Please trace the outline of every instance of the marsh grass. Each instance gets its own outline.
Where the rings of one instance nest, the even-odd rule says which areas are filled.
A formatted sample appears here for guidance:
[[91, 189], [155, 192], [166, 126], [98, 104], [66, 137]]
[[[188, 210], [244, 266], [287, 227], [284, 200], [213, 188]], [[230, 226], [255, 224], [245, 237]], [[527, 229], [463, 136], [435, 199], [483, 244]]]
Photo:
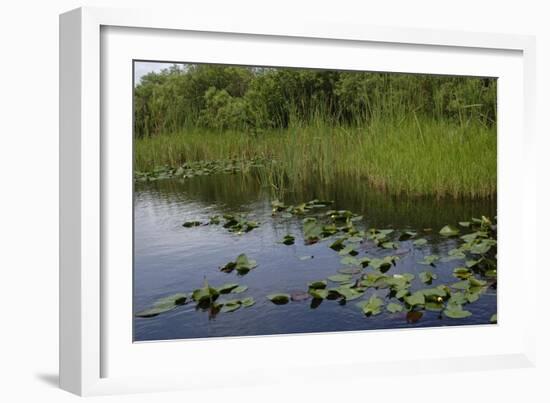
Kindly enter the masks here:
[[207, 160], [247, 160], [258, 158], [276, 161], [253, 173], [261, 185], [272, 188], [274, 192], [296, 189], [314, 178], [316, 182], [329, 185], [341, 180], [367, 182], [374, 187], [392, 194], [462, 198], [490, 198], [496, 196], [497, 154], [496, 128], [476, 121], [455, 122], [421, 117], [414, 114], [402, 120], [371, 119], [368, 124], [352, 127], [330, 125], [321, 119], [316, 119], [306, 124], [295, 123], [284, 129], [267, 130], [255, 135], [237, 130], [216, 131], [211, 129], [192, 128], [135, 140], [135, 170], [145, 171], [164, 165], [175, 167], [188, 161]]

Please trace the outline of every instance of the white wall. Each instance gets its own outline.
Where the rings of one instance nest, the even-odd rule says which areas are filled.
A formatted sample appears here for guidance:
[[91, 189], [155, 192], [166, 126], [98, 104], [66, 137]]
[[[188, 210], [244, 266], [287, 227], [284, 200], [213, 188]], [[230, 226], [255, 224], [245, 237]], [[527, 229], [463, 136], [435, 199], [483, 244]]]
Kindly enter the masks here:
[[[2, 144], [0, 149], [0, 299], [4, 305], [0, 309], [0, 400], [7, 402], [31, 401], [52, 402], [76, 401], [75, 397], [56, 389], [57, 376], [58, 206], [58, 14], [81, 5], [99, 5], [117, 7], [157, 7], [185, 4], [185, 12], [216, 13], [231, 17], [232, 13], [246, 13], [252, 18], [322, 18], [328, 20], [349, 20], [357, 23], [466, 30], [531, 34], [537, 35], [539, 87], [537, 96], [539, 156], [540, 172], [548, 171], [549, 160], [547, 156], [549, 125], [547, 116], [550, 110], [548, 99], [550, 63], [550, 32], [547, 27], [550, 14], [544, 7], [545, 1], [526, 0], [513, 2], [469, 0], [454, 1], [394, 0], [331, 1], [317, 0], [312, 2], [279, 0], [270, 2], [223, 0], [184, 1], [142, 0], [99, 1], [45, 0], [4, 0], [0, 6], [0, 130]], [[502, 398], [535, 402], [547, 400], [550, 395], [546, 386], [550, 377], [550, 357], [548, 345], [549, 302], [542, 300], [543, 285], [549, 281], [541, 255], [540, 304], [539, 365], [538, 369], [430, 376], [381, 378], [330, 385], [305, 385], [301, 388], [264, 387], [255, 389], [204, 391], [189, 393], [96, 398], [101, 401], [131, 402], [186, 401], [209, 402], [218, 399], [228, 402], [275, 402], [367, 400], [411, 401], [432, 400], [448, 402], [495, 400]], [[539, 250], [543, 251], [543, 242], [550, 224], [549, 215], [541, 207], [549, 205], [549, 191], [541, 186], [539, 196]]]

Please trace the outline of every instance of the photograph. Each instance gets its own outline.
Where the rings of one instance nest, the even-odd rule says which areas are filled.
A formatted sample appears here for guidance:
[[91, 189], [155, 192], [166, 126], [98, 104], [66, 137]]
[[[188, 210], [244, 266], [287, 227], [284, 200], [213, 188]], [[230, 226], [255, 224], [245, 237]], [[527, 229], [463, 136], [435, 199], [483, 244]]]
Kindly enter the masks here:
[[497, 324], [497, 77], [485, 77], [309, 68], [210, 64], [178, 61], [133, 60], [133, 342], [187, 339], [403, 329]]

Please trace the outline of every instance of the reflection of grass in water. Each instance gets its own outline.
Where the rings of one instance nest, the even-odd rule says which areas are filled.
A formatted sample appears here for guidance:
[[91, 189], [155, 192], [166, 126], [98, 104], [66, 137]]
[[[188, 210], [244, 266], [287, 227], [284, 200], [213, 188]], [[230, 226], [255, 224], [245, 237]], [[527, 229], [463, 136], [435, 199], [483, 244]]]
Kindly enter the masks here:
[[312, 180], [326, 186], [333, 185], [345, 177], [350, 184], [366, 181], [372, 186], [393, 194], [447, 196], [458, 198], [494, 197], [496, 193], [496, 128], [487, 128], [477, 123], [459, 125], [441, 121], [423, 119], [419, 121], [411, 119], [396, 123], [384, 121], [372, 121], [367, 127], [359, 128], [330, 127], [320, 124], [292, 128], [282, 131], [271, 131], [255, 136], [234, 131], [210, 132], [200, 129], [135, 140], [135, 161], [137, 170], [149, 170], [156, 166], [165, 165], [176, 166], [188, 161], [203, 160], [267, 158], [276, 160], [277, 164], [259, 171], [258, 178], [261, 184], [279, 192], [287, 190], [297, 191]]
[[256, 202], [265, 203], [270, 210], [269, 201], [277, 198], [291, 204], [298, 204], [315, 198], [335, 201], [334, 207], [338, 209], [348, 209], [365, 216], [371, 225], [380, 227], [391, 226], [397, 228], [410, 226], [414, 228], [438, 227], [450, 223], [454, 223], [479, 215], [494, 216], [496, 212], [494, 199], [459, 200], [448, 198], [436, 199], [429, 197], [418, 197], [394, 196], [373, 189], [366, 181], [354, 182], [344, 179], [338, 180], [328, 186], [312, 179], [295, 191], [288, 191], [283, 194], [274, 194], [269, 187], [263, 187], [254, 174], [218, 174], [207, 176], [201, 176], [183, 180], [177, 179], [163, 180], [147, 183], [136, 182], [136, 189], [138, 193], [143, 190], [155, 193], [167, 203], [176, 203], [186, 199], [210, 205], [219, 205], [227, 214], [246, 210]]

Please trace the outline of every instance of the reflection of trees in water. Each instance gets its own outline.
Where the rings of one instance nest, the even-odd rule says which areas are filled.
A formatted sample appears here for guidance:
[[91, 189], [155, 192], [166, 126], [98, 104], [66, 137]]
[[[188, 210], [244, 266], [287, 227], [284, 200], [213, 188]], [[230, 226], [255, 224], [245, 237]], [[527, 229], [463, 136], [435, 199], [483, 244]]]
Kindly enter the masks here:
[[[438, 231], [440, 226], [484, 215], [492, 217], [496, 214], [496, 200], [475, 200], [437, 199], [426, 197], [416, 197], [392, 196], [373, 189], [366, 183], [357, 183], [344, 178], [331, 186], [312, 180], [306, 186], [286, 193], [283, 201], [288, 204], [296, 204], [316, 198], [330, 200], [334, 200], [336, 209], [346, 209], [365, 216], [371, 226], [404, 228], [406, 227], [419, 228], [433, 227], [434, 231]], [[251, 205], [268, 201], [272, 198], [270, 188], [262, 188], [256, 177], [252, 175], [237, 174], [233, 175], [219, 174], [221, 175], [201, 176], [184, 180], [164, 180], [148, 183], [136, 183], [136, 196], [145, 191], [152, 197], [161, 199], [167, 203], [195, 202], [208, 205], [214, 204], [228, 212], [250, 211]]]

